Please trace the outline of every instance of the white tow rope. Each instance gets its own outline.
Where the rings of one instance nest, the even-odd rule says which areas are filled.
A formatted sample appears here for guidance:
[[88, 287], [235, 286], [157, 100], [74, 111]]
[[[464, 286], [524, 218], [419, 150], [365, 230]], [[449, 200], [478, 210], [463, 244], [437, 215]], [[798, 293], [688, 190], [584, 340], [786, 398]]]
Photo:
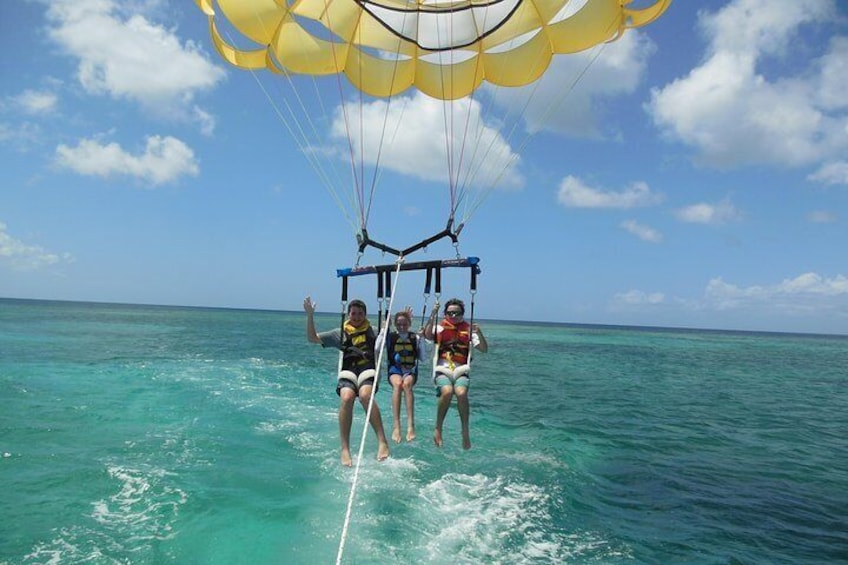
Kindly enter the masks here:
[[[385, 350], [386, 337], [393, 309], [393, 305], [398, 276], [404, 258], [400, 257], [397, 262], [397, 269], [395, 273], [395, 280], [392, 286], [388, 309], [386, 322], [376, 340], [375, 348], [380, 347], [375, 367], [376, 373], [370, 396], [356, 463], [343, 526], [335, 565], [341, 564], [352, 512], [352, 508], [359, 476], [360, 468], [363, 457], [366, 437], [372, 411], [373, 402], [379, 380], [383, 354]], [[378, 316], [383, 315], [379, 311]]]

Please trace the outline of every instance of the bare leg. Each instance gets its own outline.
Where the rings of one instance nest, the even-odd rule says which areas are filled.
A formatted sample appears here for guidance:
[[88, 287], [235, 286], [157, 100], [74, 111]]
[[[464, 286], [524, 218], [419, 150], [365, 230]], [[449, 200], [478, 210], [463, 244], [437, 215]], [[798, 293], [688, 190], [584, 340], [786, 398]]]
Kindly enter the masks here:
[[341, 464], [348, 467], [352, 466], [352, 461], [349, 443], [352, 423], [353, 403], [356, 396], [355, 392], [349, 388], [342, 388], [340, 391], [340, 404], [338, 416], [340, 432], [341, 448]]
[[414, 418], [414, 392], [413, 388], [414, 382], [414, 378], [408, 375], [404, 380], [403, 387], [405, 395], [407, 414], [407, 433], [406, 437], [407, 441], [413, 441], [416, 437]]
[[441, 390], [441, 394], [438, 401], [437, 408], [437, 415], [434, 436], [434, 442], [437, 447], [443, 447], [442, 431], [443, 423], [452, 399], [453, 393], [453, 387], [450, 385], [444, 385]]
[[[383, 461], [389, 457], [389, 446], [384, 431], [380, 410], [374, 399], [371, 411], [370, 423], [377, 436], [378, 442], [378, 453], [377, 457], [378, 461]], [[367, 411], [371, 393], [371, 385], [366, 385], [361, 388], [359, 398], [363, 408]]]
[[401, 443], [400, 412], [402, 385], [402, 375], [391, 375], [390, 380], [392, 387], [392, 413], [393, 417], [392, 438], [395, 443]]
[[469, 428], [469, 416], [470, 412], [467, 391], [467, 387], [456, 387], [457, 407], [461, 423], [463, 446], [465, 450], [471, 449], [471, 444]]

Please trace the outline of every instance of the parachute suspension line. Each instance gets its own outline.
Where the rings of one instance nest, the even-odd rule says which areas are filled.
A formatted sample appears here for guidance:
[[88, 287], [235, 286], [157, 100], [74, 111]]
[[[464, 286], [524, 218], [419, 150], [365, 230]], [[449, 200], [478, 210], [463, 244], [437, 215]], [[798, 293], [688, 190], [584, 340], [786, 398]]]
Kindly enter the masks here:
[[[453, 99], [454, 69], [454, 52], [450, 50], [438, 52], [438, 57], [440, 69], [439, 74], [444, 130], [445, 136], [444, 140], [450, 200], [449, 224], [453, 221], [456, 199], [456, 189], [453, 162], [453, 116], [455, 103]], [[445, 60], [446, 56], [448, 72], [450, 72], [450, 93], [445, 82]], [[440, 44], [442, 40], [442, 28], [437, 25], [437, 36]], [[452, 21], [448, 19], [448, 32], [452, 37]]]
[[[338, 179], [334, 182], [321, 159], [317, 158], [311, 146], [321, 138], [315, 123], [311, 118], [312, 112], [307, 109], [300, 92], [293, 79], [293, 74], [289, 72], [274, 59], [270, 59], [275, 67], [275, 72], [285, 78], [290, 92], [300, 110], [298, 113], [276, 80], [271, 83], [278, 86], [277, 93], [285, 108], [288, 116], [284, 115], [280, 108], [263, 83], [254, 69], [248, 69], [280, 121], [285, 127], [296, 144], [300, 153], [304, 155], [320, 181], [340, 210], [355, 234], [357, 230], [356, 224], [343, 203], [337, 187], [343, 185]], [[315, 91], [314, 99], [318, 101], [324, 115], [326, 116], [322, 98], [319, 94], [315, 77], [311, 76]], [[254, 6], [254, 20], [260, 23], [267, 35], [271, 34], [264, 24], [264, 20]], [[234, 46], [235, 42], [231, 34], [226, 31], [227, 40]], [[309, 128], [304, 128], [304, 120]], [[332, 171], [336, 172], [335, 168], [331, 167]]]
[[[366, 226], [370, 217], [371, 207], [376, 191], [381, 170], [380, 165], [382, 157], [391, 109], [395, 96], [387, 96], [382, 125], [374, 167], [374, 173], [372, 177], [369, 200], [365, 215], [365, 219], [364, 226]], [[400, 41], [398, 38], [398, 46], [392, 70], [391, 83], [393, 86], [397, 77], [397, 72], [399, 65], [399, 55], [401, 48]], [[398, 119], [391, 137], [392, 142], [400, 128], [401, 119]], [[362, 139], [363, 153], [365, 144]], [[406, 21], [407, 15], [404, 15], [404, 24]], [[401, 115], [405, 107], [405, 103], [401, 110]]]
[[[469, 95], [467, 105], [465, 111], [464, 128], [461, 137], [459, 160], [456, 171], [457, 182], [457, 197], [452, 207], [451, 216], [454, 217], [459, 207], [465, 199], [471, 171], [471, 166], [463, 175], [463, 164], [466, 150], [476, 97], [477, 89], [474, 89]], [[477, 133], [475, 136], [476, 140], [480, 138], [479, 132], [482, 131], [483, 125], [481, 120], [476, 120], [475, 128]], [[482, 44], [476, 58], [476, 66], [478, 71], [482, 60]], [[473, 163], [479, 144], [475, 143], [473, 148], [470, 162]]]
[[[474, 88], [469, 96], [466, 111], [464, 132], [462, 138], [459, 164], [457, 168], [457, 198], [452, 208], [452, 216], [456, 216], [460, 207], [465, 200], [468, 189], [473, 183], [477, 171], [483, 167], [483, 160], [477, 162], [476, 166], [473, 165], [481, 145], [479, 141], [485, 128], [482, 117], [486, 114], [482, 111], [478, 113], [474, 125], [473, 138], [479, 142], [474, 144], [468, 166], [464, 172], [462, 166], [464, 161], [466, 145], [469, 138], [469, 134], [475, 101], [482, 107], [482, 103], [477, 100], [476, 96], [478, 89]], [[475, 76], [480, 70], [484, 56], [482, 43], [479, 43], [475, 57]], [[482, 24], [485, 29], [490, 12], [486, 11]], [[465, 220], [461, 218], [460, 225], [464, 224]], [[493, 140], [489, 145], [493, 145]]]
[[[350, 191], [346, 189], [342, 191], [341, 188], [346, 186], [347, 182], [342, 180], [338, 167], [334, 166], [331, 168], [335, 177], [335, 184], [334, 197], [341, 202], [341, 193], [346, 196], [347, 207], [345, 210], [345, 215], [353, 227], [353, 232], [356, 233], [358, 227], [355, 221], [351, 218], [349, 210], [356, 210], [354, 199]], [[318, 83], [314, 75], [310, 75], [310, 82], [314, 95], [311, 97], [317, 102], [320, 109], [320, 115], [326, 124], [332, 123], [333, 117], [327, 108], [324, 97], [321, 94]], [[321, 143], [322, 138], [315, 123], [311, 116], [311, 112], [306, 111], [304, 108], [304, 113], [313, 130], [313, 135], [317, 145]], [[290, 78], [289, 81], [294, 89], [294, 80]], [[298, 95], [299, 100], [302, 97]]]
[[[463, 203], [463, 210], [459, 216], [461, 225], [467, 222], [489, 194], [501, 181], [506, 173], [519, 157], [520, 152], [512, 152], [507, 159], [505, 156], [493, 155], [497, 161], [500, 156], [501, 166], [496, 167], [494, 171], [488, 165], [501, 137], [497, 135], [484, 136], [487, 126], [482, 117], [490, 114], [492, 108], [498, 106], [498, 94], [503, 91], [504, 87], [494, 86], [491, 90], [493, 95], [483, 97], [479, 103], [481, 107], [479, 114], [480, 118], [476, 123], [475, 137], [478, 141], [474, 146], [471, 162], [474, 166], [469, 166], [465, 172], [462, 182], [463, 187], [471, 186], [480, 175], [495, 175], [489, 178], [483, 177], [485, 182], [474, 198], [465, 198], [469, 194], [469, 190], [464, 190], [462, 199], [457, 204], [457, 213]], [[505, 117], [500, 123], [510, 125], [510, 133], [502, 137], [508, 142], [517, 128], [529, 102], [529, 100], [520, 111], [516, 112], [514, 104], [503, 104], [508, 110]], [[535, 81], [532, 92], [538, 89], [539, 81]], [[532, 67], [527, 73], [533, 74]], [[485, 137], [489, 137], [486, 142], [482, 143]], [[509, 116], [518, 114], [515, 119]], [[482, 60], [482, 55], [477, 60]]]
[[[282, 123], [297, 146], [300, 153], [304, 155], [321, 183], [339, 208], [345, 218], [354, 230], [356, 229], [354, 222], [341, 200], [332, 180], [320, 161], [310, 149], [309, 135], [298, 118], [298, 114], [286, 96], [279, 90], [279, 97], [287, 113], [283, 112], [275, 99], [265, 86], [255, 70], [249, 68], [250, 72], [278, 119]], [[311, 128], [315, 139], [318, 139], [317, 130], [309, 118], [309, 114], [297, 90], [292, 82], [290, 75], [281, 69], [281, 74], [287, 77], [293, 96]], [[228, 41], [234, 43], [231, 36], [228, 32], [227, 37]]]
[[[389, 143], [394, 143], [401, 128], [400, 127], [410, 98], [403, 96], [397, 96], [398, 99], [401, 103], [401, 108], [395, 123], [394, 128], [389, 139]], [[380, 159], [378, 161], [375, 172], [375, 181], [379, 181], [382, 176], [382, 169], [379, 165]], [[387, 105], [384, 129], [388, 124], [389, 108]], [[394, 95], [388, 98], [390, 101], [395, 100]]]
[[[553, 114], [563, 106], [565, 100], [600, 56], [604, 50], [606, 44], [602, 44], [594, 49], [595, 51], [575, 78], [570, 83], [561, 97], [552, 101], [542, 115], [541, 120], [543, 123], [548, 121]], [[538, 129], [528, 133], [521, 142], [518, 147], [517, 154], [521, 153], [540, 130]], [[524, 105], [524, 111], [529, 105], [529, 101]]]
[[[357, 235], [364, 227], [364, 210], [362, 188], [362, 182], [360, 182], [359, 176], [364, 167], [360, 167], [360, 173], [357, 172], [356, 159], [353, 143], [351, 124], [347, 100], [345, 99], [341, 73], [335, 73], [335, 79], [348, 145], [350, 171], [353, 187], [352, 191], [354, 208], [359, 211], [359, 224], [355, 231]], [[325, 13], [329, 19], [331, 12], [328, 8], [331, 0], [324, 0]], [[334, 63], [335, 67], [339, 68], [336, 49], [332, 49]], [[361, 120], [361, 90], [358, 89], [360, 97], [360, 122]], [[328, 18], [328, 24], [332, 30], [332, 23]]]
[[444, 141], [447, 172], [447, 180], [449, 187], [450, 216], [452, 219], [456, 200], [456, 190], [453, 171], [453, 141], [452, 136], [453, 114], [453, 101], [442, 99], [442, 106], [443, 127], [445, 136]]
[[[359, 167], [359, 196], [361, 203], [361, 219], [363, 228], [367, 227], [368, 215], [370, 210], [372, 193], [366, 198], [365, 166], [366, 158], [366, 146], [365, 123], [364, 111], [365, 107], [364, 94], [361, 89], [356, 89], [357, 93], [358, 143], [359, 153], [358, 157]], [[358, 62], [359, 66], [358, 73], [361, 77], [362, 71], [362, 61], [360, 57]]]
[[[569, 84], [562, 94], [550, 102], [541, 117], [540, 123], [546, 123], [555, 112], [561, 108], [567, 98], [602, 54], [607, 44], [607, 42], [595, 47], [592, 55]], [[490, 184], [492, 188], [500, 183], [510, 166], [516, 162], [527, 146], [541, 129], [537, 128], [533, 131], [529, 131], [519, 142], [516, 149], [498, 172]], [[538, 92], [542, 79], [534, 82], [531, 88], [531, 92], [522, 105], [517, 113], [517, 119], [513, 120], [507, 140], [511, 139], [519, 127], [520, 120], [524, 115]], [[483, 191], [480, 196], [468, 207], [460, 218], [460, 223], [465, 223], [476, 211], [482, 204], [489, 191]], [[611, 25], [606, 30], [611, 31], [617, 27], [613, 21]], [[479, 164], [483, 163], [486, 159], [480, 159]], [[503, 88], [498, 88], [496, 92], [501, 92]]]
[[[380, 350], [378, 354], [375, 366], [377, 371], [374, 384], [371, 390], [356, 463], [343, 526], [335, 565], [341, 564], [352, 512], [364, 449], [366, 437], [374, 403], [374, 398], [376, 391], [385, 347], [380, 345]], [[385, 344], [389, 325], [387, 322], [379, 333], [376, 344]], [[391, 291], [388, 305], [387, 316], [392, 312], [395, 292]], [[400, 256], [397, 261], [396, 274], [399, 274], [404, 259]]]

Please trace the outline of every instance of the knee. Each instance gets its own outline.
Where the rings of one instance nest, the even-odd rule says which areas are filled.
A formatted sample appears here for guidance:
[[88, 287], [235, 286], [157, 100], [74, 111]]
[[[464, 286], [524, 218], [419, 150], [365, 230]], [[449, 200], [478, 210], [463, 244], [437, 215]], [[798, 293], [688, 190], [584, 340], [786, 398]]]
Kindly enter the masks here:
[[344, 387], [340, 389], [339, 394], [340, 400], [342, 405], [351, 405], [354, 401], [356, 397], [356, 393], [350, 388]]
[[467, 399], [467, 392], [468, 392], [467, 388], [463, 387], [458, 387], [460, 388], [455, 389], [455, 393], [458, 400], [463, 400]]
[[411, 378], [406, 380], [403, 383], [403, 390], [408, 392], [412, 390], [414, 383], [412, 379]]
[[452, 386], [448, 385], [441, 388], [440, 398], [444, 402], [448, 402], [453, 398], [454, 391]]

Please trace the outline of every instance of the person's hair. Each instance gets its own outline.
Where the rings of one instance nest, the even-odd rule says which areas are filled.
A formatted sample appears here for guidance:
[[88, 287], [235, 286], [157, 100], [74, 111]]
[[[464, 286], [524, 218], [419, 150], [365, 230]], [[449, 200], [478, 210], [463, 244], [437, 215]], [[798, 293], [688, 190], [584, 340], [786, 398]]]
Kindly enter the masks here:
[[400, 311], [395, 314], [394, 319], [396, 325], [399, 318], [405, 318], [411, 325], [412, 321], [411, 318], [407, 312], [405, 311]]
[[357, 307], [361, 308], [366, 315], [367, 313], [367, 309], [366, 305], [363, 301], [358, 299], [354, 299], [349, 302], [347, 309], [348, 314], [350, 314], [352, 308]]
[[461, 299], [453, 298], [446, 302], [444, 309], [445, 314], [450, 306], [459, 306], [462, 314], [464, 315], [465, 309], [464, 303]]

